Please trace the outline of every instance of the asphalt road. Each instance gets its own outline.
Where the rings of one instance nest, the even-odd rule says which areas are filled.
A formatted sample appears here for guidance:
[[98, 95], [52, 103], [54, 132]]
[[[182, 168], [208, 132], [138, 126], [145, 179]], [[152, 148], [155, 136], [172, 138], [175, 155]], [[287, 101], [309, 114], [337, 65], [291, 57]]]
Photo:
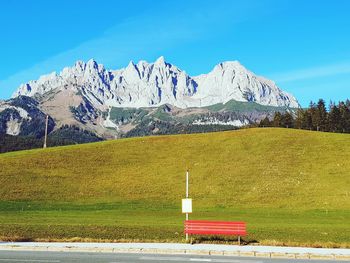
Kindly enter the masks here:
[[4, 262], [13, 263], [75, 263], [79, 262], [90, 263], [112, 263], [135, 262], [151, 263], [152, 262], [170, 262], [174, 263], [179, 262], [211, 262], [224, 263], [228, 262], [237, 263], [306, 263], [324, 263], [345, 262], [343, 261], [308, 260], [284, 259], [247, 258], [238, 257], [218, 256], [211, 256], [185, 255], [143, 254], [115, 253], [89, 253], [67, 252], [53, 252], [19, 251], [0, 251], [0, 263]]

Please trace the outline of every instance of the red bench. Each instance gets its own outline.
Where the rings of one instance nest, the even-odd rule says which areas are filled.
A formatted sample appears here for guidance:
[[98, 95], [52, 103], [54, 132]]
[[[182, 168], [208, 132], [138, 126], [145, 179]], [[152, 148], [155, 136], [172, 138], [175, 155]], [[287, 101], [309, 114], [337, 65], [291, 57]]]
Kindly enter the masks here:
[[238, 241], [240, 245], [240, 236], [247, 236], [246, 227], [246, 222], [237, 222], [219, 221], [197, 220], [185, 220], [185, 228], [184, 230], [185, 234], [212, 235], [234, 235], [238, 236]]

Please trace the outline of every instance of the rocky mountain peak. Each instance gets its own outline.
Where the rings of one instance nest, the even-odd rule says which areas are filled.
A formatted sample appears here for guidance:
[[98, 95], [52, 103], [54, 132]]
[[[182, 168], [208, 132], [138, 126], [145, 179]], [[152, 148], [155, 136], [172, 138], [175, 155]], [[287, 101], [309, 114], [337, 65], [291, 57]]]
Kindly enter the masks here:
[[131, 60], [126, 68], [118, 70], [106, 70], [103, 65], [92, 59], [87, 62], [77, 61], [73, 67], [64, 68], [60, 74], [52, 73], [41, 77], [36, 81], [32, 81], [20, 86], [13, 96], [23, 95], [32, 96], [38, 94], [42, 95], [51, 90], [68, 88], [75, 83], [87, 99], [93, 103], [97, 100], [99, 105], [119, 107], [152, 107], [161, 105], [166, 103], [181, 108], [209, 106], [218, 103], [225, 103], [230, 100], [245, 101], [250, 101], [265, 105], [275, 106], [298, 107], [298, 102], [294, 97], [278, 88], [274, 82], [257, 76], [248, 70], [237, 61], [226, 61], [215, 66], [211, 72], [195, 77], [188, 76], [184, 71], [169, 63], [161, 55], [153, 64], [145, 61], [140, 61], [136, 64]]
[[157, 65], [165, 65], [165, 60], [164, 56], [160, 56], [155, 62], [154, 64]]

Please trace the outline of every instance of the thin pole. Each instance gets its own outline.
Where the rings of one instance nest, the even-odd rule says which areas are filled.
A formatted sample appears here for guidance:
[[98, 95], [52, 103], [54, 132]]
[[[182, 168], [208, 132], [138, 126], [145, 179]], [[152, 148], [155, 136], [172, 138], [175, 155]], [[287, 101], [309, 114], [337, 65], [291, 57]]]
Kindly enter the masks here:
[[[187, 169], [186, 174], [186, 198], [190, 197], [189, 196], [189, 172]], [[189, 217], [188, 213], [186, 213], [186, 221], [188, 221]], [[186, 233], [186, 243], [188, 240], [188, 233]]]
[[44, 143], [43, 148], [46, 148], [47, 146], [47, 139], [48, 125], [48, 115], [46, 115], [45, 128], [45, 132]]
[[186, 174], [186, 198], [190, 197], [189, 196], [189, 172], [187, 169]]

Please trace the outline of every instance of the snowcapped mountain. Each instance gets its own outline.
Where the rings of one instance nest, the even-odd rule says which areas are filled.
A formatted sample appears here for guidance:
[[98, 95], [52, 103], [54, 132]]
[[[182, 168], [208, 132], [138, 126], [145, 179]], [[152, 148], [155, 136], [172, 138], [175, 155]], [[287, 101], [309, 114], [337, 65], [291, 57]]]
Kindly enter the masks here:
[[237, 61], [220, 63], [211, 72], [199, 76], [191, 77], [184, 71], [165, 61], [163, 56], [152, 63], [141, 61], [136, 64], [130, 62], [127, 67], [119, 70], [108, 70], [94, 60], [90, 60], [86, 63], [79, 61], [72, 67], [64, 68], [59, 74], [53, 73], [42, 76], [37, 80], [22, 84], [12, 96], [16, 97], [22, 95], [33, 97], [39, 97], [49, 93], [67, 90], [81, 94], [94, 108], [125, 107], [135, 108], [148, 107], [155, 107], [166, 104], [172, 105], [179, 108], [204, 107], [219, 103], [225, 103], [231, 100], [246, 102], [253, 102], [263, 105], [295, 108], [300, 106], [296, 98], [278, 88], [274, 82], [255, 75], [244, 67]]
[[[77, 61], [74, 66], [64, 68], [59, 74], [53, 73], [42, 76], [38, 79], [21, 85], [13, 95], [13, 99], [0, 103], [0, 134], [15, 135], [34, 135], [40, 137], [44, 128], [45, 115], [50, 115], [51, 133], [59, 133], [60, 138], [70, 138], [80, 130], [91, 132], [92, 134], [82, 133], [78, 136], [84, 134], [88, 141], [103, 138], [142, 136], [155, 134], [187, 133], [223, 130], [235, 128], [258, 122], [266, 117], [271, 118], [276, 111], [284, 112], [299, 107], [297, 100], [291, 95], [278, 88], [274, 82], [255, 75], [236, 61], [224, 62], [217, 65], [207, 74], [192, 77], [182, 70], [166, 61], [161, 56], [153, 64], [142, 60], [136, 64], [130, 62], [127, 67], [117, 70], [108, 70], [102, 65], [93, 60], [87, 62]], [[92, 133], [98, 137], [93, 138]]]

